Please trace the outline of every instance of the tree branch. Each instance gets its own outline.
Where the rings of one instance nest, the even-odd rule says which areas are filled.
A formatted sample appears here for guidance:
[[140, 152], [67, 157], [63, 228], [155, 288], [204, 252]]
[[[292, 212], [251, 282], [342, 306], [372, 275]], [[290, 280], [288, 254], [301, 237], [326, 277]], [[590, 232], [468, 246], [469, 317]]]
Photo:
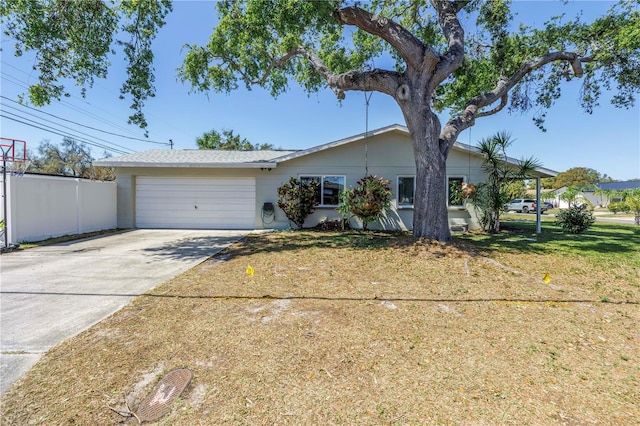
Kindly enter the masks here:
[[430, 0], [438, 15], [438, 21], [448, 44], [447, 50], [441, 58], [435, 71], [431, 85], [435, 88], [452, 73], [461, 66], [464, 56], [464, 30], [457, 17], [457, 13], [461, 10], [465, 3], [461, 1], [437, 0]]
[[[526, 63], [509, 78], [503, 77], [498, 81], [494, 90], [486, 92], [471, 99], [466, 105], [463, 111], [446, 124], [440, 136], [442, 142], [446, 144], [447, 152], [453, 146], [459, 133], [475, 124], [475, 118], [492, 115], [503, 109], [506, 103], [508, 92], [528, 74], [552, 62], [561, 61], [569, 61], [577, 78], [583, 75], [582, 63], [590, 62], [594, 59], [590, 57], [581, 57], [577, 54], [573, 52], [553, 52], [538, 58], [536, 58]], [[501, 104], [492, 110], [480, 113], [478, 111], [485, 107], [495, 103], [498, 99], [502, 100]]]
[[332, 74], [315, 52], [299, 47], [297, 49], [308, 59], [316, 71], [320, 73], [328, 84], [340, 99], [344, 99], [344, 91], [352, 90], [367, 91], [378, 91], [393, 96], [399, 85], [400, 73], [384, 70], [376, 69], [369, 71], [350, 71], [340, 74]]
[[291, 49], [283, 55], [272, 60], [261, 77], [257, 79], [250, 78], [232, 58], [216, 56], [207, 51], [210, 57], [221, 60], [229, 65], [234, 71], [238, 72], [245, 82], [252, 85], [261, 85], [265, 83], [274, 69], [283, 66], [297, 56], [303, 56], [309, 61], [311, 65], [323, 78], [340, 99], [344, 99], [344, 91], [352, 90], [367, 91], [378, 91], [393, 96], [398, 88], [400, 76], [397, 72], [376, 69], [364, 72], [354, 71], [338, 74], [332, 74], [319, 56], [315, 52], [299, 46]]
[[489, 111], [481, 112], [476, 114], [476, 118], [478, 118], [493, 115], [497, 113], [503, 109], [507, 104], [508, 98], [508, 94], [509, 93], [505, 94], [501, 97], [501, 103], [495, 108]]
[[434, 50], [430, 47], [425, 46], [422, 42], [409, 31], [392, 20], [369, 12], [354, 6], [342, 8], [335, 11], [333, 15], [338, 23], [344, 25], [353, 25], [368, 33], [376, 36], [388, 42], [398, 53], [406, 63], [408, 67], [416, 69], [420, 67], [424, 56], [436, 58], [437, 56]]
[[561, 61], [569, 61], [577, 78], [583, 76], [582, 62], [591, 62], [593, 58], [587, 57], [580, 57], [577, 53], [571, 52], [553, 52], [543, 56], [532, 60], [526, 63], [509, 78], [501, 78], [493, 91], [482, 94], [472, 99], [469, 103], [475, 103], [480, 108], [490, 105], [506, 94], [519, 82], [528, 74], [552, 62]]

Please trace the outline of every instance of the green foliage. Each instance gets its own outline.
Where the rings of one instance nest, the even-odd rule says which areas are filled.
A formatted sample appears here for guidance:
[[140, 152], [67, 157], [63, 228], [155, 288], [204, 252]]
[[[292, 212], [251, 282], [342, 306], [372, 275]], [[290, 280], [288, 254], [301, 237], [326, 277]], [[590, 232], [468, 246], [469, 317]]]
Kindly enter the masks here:
[[624, 202], [630, 211], [633, 211], [635, 219], [635, 224], [640, 226], [640, 187], [635, 189], [630, 189], [623, 191], [624, 198]]
[[470, 199], [476, 211], [479, 223], [484, 230], [490, 232], [500, 232], [500, 217], [503, 212], [504, 205], [514, 198], [518, 198], [525, 189], [523, 179], [531, 177], [531, 173], [541, 164], [533, 158], [519, 160], [518, 169], [506, 163], [506, 150], [514, 141], [507, 132], [499, 132], [493, 136], [482, 140], [479, 144], [478, 148], [483, 157], [483, 170], [487, 175], [487, 180], [477, 185], [475, 192], [471, 194]]
[[558, 197], [561, 199], [568, 202], [569, 206], [574, 206], [579, 204], [583, 204], [590, 205], [589, 200], [581, 196], [581, 193], [587, 189], [593, 189], [593, 186], [589, 185], [579, 186], [571, 185]]
[[389, 209], [391, 202], [392, 193], [389, 185], [389, 181], [376, 176], [368, 175], [359, 180], [356, 187], [348, 190], [342, 191], [340, 195], [340, 203], [338, 210], [343, 219], [348, 217], [349, 212], [360, 219], [363, 223], [363, 228], [367, 230], [369, 224], [377, 221], [381, 219], [385, 211]]
[[627, 204], [623, 201], [620, 201], [616, 202], [610, 202], [607, 207], [609, 211], [610, 211], [615, 214], [622, 212], [625, 213], [629, 213], [631, 210]]
[[90, 148], [85, 145], [69, 137], [64, 137], [62, 144], [60, 146], [52, 144], [48, 141], [43, 141], [38, 147], [37, 154], [29, 153], [31, 163], [28, 171], [64, 176], [71, 176], [97, 180], [115, 180], [115, 172], [113, 168], [109, 167], [94, 167], [92, 164], [93, 159]]
[[315, 208], [318, 204], [318, 197], [320, 189], [319, 182], [312, 180], [305, 182], [299, 180], [291, 176], [289, 181], [278, 188], [277, 192], [279, 197], [277, 203], [278, 207], [283, 210], [286, 216], [289, 220], [297, 225], [299, 229], [302, 229], [304, 222], [308, 216], [314, 212]]
[[[191, 83], [193, 90], [230, 92], [242, 84], [248, 87], [257, 83], [276, 96], [287, 90], [290, 76], [310, 93], [325, 87], [327, 82], [315, 63], [310, 60], [309, 52], [316, 54], [326, 71], [334, 75], [360, 71], [382, 56], [389, 55], [395, 60], [392, 70], [406, 71], [407, 62], [391, 44], [380, 42], [380, 37], [365, 30], [363, 26], [348, 29], [334, 18], [336, 10], [346, 5], [331, 0], [308, 2], [285, 0], [243, 0], [218, 2], [220, 21], [206, 46], [187, 45], [188, 53], [180, 74], [181, 80]], [[622, 1], [606, 16], [587, 24], [580, 16], [569, 20], [563, 15], [549, 18], [542, 29], [513, 25], [510, 1], [494, 0], [489, 2], [469, 2], [458, 16], [465, 27], [465, 56], [461, 66], [439, 87], [432, 106], [439, 111], [450, 110], [457, 113], [463, 110], [471, 98], [494, 89], [505, 76], [515, 75], [529, 62], [553, 51], [575, 52], [591, 59], [585, 64], [582, 104], [589, 112], [596, 104], [601, 92], [601, 85], [609, 89], [614, 82], [619, 92], [613, 101], [614, 105], [627, 107], [633, 104], [635, 92], [640, 85], [640, 78], [637, 73], [640, 59], [640, 13], [634, 7], [637, 1]], [[527, 70], [514, 87], [509, 107], [513, 110], [527, 111], [534, 108], [542, 112], [535, 118], [542, 127], [545, 111], [561, 96], [561, 81], [581, 77], [571, 71], [571, 64], [567, 61], [553, 61], [550, 66]], [[376, 0], [356, 5], [374, 14], [392, 19], [437, 53], [446, 52], [448, 45], [439, 25], [437, 15], [428, 2], [422, 0], [404, 1]]]
[[587, 230], [595, 221], [595, 219], [592, 212], [586, 204], [579, 205], [574, 205], [566, 209], [561, 210], [556, 217], [556, 225], [560, 226], [566, 233], [578, 234]]
[[225, 130], [221, 133], [215, 130], [213, 130], [206, 132], [201, 136], [196, 138], [196, 142], [200, 150], [201, 149], [226, 150], [239, 150], [243, 151], [258, 150], [267, 150], [274, 149], [273, 145], [269, 144], [253, 144], [246, 139], [234, 134], [232, 130]]
[[343, 227], [342, 225], [343, 230], [348, 228], [349, 223], [351, 219], [355, 215], [351, 212], [350, 199], [350, 191], [344, 190], [339, 192], [339, 203], [337, 209], [338, 214], [341, 215]]
[[552, 181], [554, 189], [560, 188], [566, 186], [585, 186], [597, 183], [602, 181], [603, 177], [599, 172], [593, 169], [584, 167], [574, 167], [558, 174]]
[[93, 86], [95, 78], [106, 78], [110, 64], [110, 55], [115, 53], [114, 44], [121, 47], [127, 63], [127, 77], [121, 88], [121, 98], [127, 96], [131, 98], [132, 114], [128, 121], [144, 128], [147, 124], [142, 111], [146, 100], [155, 95], [154, 83], [152, 42], [157, 32], [164, 24], [164, 18], [172, 8], [170, 0], [123, 0], [116, 2], [52, 0], [47, 1], [33, 0], [5, 0], [0, 3], [0, 20], [4, 33], [14, 41], [14, 55], [19, 56], [34, 50], [36, 56], [33, 68], [38, 71], [37, 81], [28, 88], [28, 98], [35, 106], [42, 106], [69, 94], [61, 81], [66, 78], [76, 82], [82, 89], [82, 93]]

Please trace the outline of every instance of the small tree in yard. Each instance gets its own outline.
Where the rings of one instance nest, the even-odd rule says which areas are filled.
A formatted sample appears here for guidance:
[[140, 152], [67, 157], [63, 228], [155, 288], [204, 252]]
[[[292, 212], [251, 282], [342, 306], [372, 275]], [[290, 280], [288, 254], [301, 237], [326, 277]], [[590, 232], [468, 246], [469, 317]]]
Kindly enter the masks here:
[[635, 188], [637, 189], [632, 189], [624, 191], [625, 198], [624, 202], [628, 209], [634, 211], [634, 219], [636, 225], [640, 226], [640, 188]]
[[567, 201], [570, 207], [575, 206], [579, 204], [584, 204], [590, 206], [591, 204], [588, 199], [584, 198], [581, 193], [586, 190], [592, 188], [592, 186], [583, 186], [571, 185], [558, 197], [562, 200]]
[[318, 196], [320, 189], [320, 183], [314, 180], [306, 181], [301, 181], [291, 176], [289, 181], [278, 188], [278, 194], [279, 198], [277, 202], [278, 207], [283, 210], [287, 218], [301, 229], [307, 217], [314, 212], [315, 208], [318, 204]]
[[359, 180], [356, 187], [342, 192], [346, 193], [341, 198], [342, 205], [338, 209], [344, 219], [345, 216], [343, 212], [349, 211], [363, 222], [363, 229], [367, 230], [370, 223], [380, 220], [384, 213], [390, 206], [392, 193], [389, 185], [389, 181], [378, 177], [369, 175]]
[[595, 219], [592, 212], [587, 204], [577, 205], [573, 204], [568, 209], [564, 209], [559, 212], [556, 217], [556, 225], [562, 227], [565, 232], [576, 234], [584, 232], [594, 223]]
[[527, 179], [535, 169], [540, 166], [539, 162], [532, 158], [520, 160], [517, 169], [507, 163], [506, 149], [513, 143], [510, 135], [504, 132], [500, 132], [493, 136], [482, 140], [479, 144], [478, 148], [484, 158], [482, 168], [487, 174], [486, 182], [478, 184], [474, 192], [470, 195], [470, 199], [478, 215], [479, 223], [485, 231], [493, 233], [500, 231], [500, 217], [506, 204], [520, 191], [520, 185], [513, 185], [513, 181]]

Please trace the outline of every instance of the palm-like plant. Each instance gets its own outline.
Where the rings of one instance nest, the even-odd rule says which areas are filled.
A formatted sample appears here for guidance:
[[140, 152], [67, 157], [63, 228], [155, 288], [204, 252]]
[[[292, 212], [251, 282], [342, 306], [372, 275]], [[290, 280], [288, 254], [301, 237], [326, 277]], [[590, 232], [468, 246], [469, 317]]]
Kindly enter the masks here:
[[510, 134], [503, 131], [480, 141], [478, 148], [484, 158], [482, 168], [487, 175], [487, 180], [479, 184], [475, 192], [470, 198], [477, 212], [480, 224], [487, 232], [500, 232], [500, 217], [503, 212], [503, 208], [513, 197], [508, 184], [514, 180], [530, 178], [534, 170], [542, 164], [533, 157], [519, 160], [517, 166], [507, 163], [506, 149], [514, 142]]
[[624, 190], [625, 199], [625, 203], [634, 213], [635, 224], [640, 226], [640, 187], [635, 189]]

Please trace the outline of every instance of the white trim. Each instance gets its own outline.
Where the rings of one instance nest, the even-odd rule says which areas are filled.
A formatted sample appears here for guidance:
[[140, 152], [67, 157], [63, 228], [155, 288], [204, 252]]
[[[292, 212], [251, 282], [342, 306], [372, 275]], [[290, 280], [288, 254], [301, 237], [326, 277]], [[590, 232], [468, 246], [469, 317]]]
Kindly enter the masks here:
[[130, 162], [114, 161], [104, 160], [97, 160], [92, 163], [93, 165], [103, 167], [127, 167], [150, 168], [251, 168], [270, 169], [277, 168], [277, 163], [269, 161], [270, 162], [241, 162], [237, 163], [227, 162], [204, 162], [200, 163], [190, 162], [158, 162], [136, 161]]
[[330, 174], [298, 174], [298, 180], [301, 180], [303, 178], [320, 178], [320, 203], [315, 208], [335, 208], [339, 206], [339, 204], [324, 204], [324, 193], [323, 195], [324, 187], [324, 182], [325, 178], [330, 177], [335, 177], [342, 178], [343, 182], [342, 187], [343, 185], [342, 191], [347, 188], [347, 184], [346, 175]]
[[456, 209], [463, 208], [465, 203], [461, 204], [450, 204], [449, 202], [450, 198], [449, 189], [449, 180], [452, 179], [459, 179], [461, 178], [463, 183], [466, 183], [468, 179], [466, 175], [447, 175], [445, 181], [446, 196], [447, 204], [447, 208]]
[[397, 175], [396, 180], [396, 203], [398, 208], [402, 209], [413, 208], [414, 204], [413, 202], [409, 203], [402, 203], [399, 198], [400, 192], [399, 187], [401, 178], [413, 178], [413, 188], [412, 199], [416, 200], [415, 199], [416, 181], [416, 174], [412, 175]]

